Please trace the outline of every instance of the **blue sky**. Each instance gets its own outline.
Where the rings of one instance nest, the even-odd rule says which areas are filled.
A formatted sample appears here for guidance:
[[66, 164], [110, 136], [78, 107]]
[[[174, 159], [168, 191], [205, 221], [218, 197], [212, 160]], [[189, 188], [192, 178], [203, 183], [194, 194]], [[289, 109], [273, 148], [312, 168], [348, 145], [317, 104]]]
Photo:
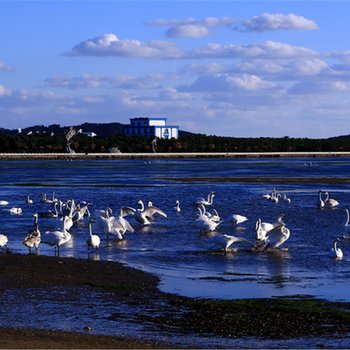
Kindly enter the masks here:
[[128, 123], [129, 118], [142, 116], [167, 117], [169, 124], [178, 125], [183, 130], [213, 135], [241, 137], [281, 136], [320, 138], [349, 134], [350, 106], [350, 26], [349, 21], [350, 1], [147, 1], [0, 1], [0, 127], [21, 128], [37, 124], [49, 125], [56, 123], [65, 126], [89, 122], [115, 122]]

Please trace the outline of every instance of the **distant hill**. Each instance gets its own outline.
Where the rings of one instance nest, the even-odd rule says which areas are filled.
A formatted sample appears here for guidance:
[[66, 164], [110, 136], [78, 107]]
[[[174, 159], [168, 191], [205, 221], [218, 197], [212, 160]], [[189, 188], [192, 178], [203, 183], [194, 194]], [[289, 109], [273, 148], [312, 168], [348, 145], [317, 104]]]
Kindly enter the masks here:
[[[77, 125], [71, 125], [77, 130], [81, 129], [84, 132], [93, 132], [101, 137], [106, 137], [114, 135], [124, 135], [124, 128], [127, 124], [116, 123], [118, 122], [110, 123], [89, 123], [85, 122], [85, 123]], [[62, 126], [62, 127], [58, 124], [53, 124], [48, 126], [41, 125], [37, 125], [25, 128], [23, 128], [21, 132], [25, 135], [29, 133], [34, 133], [47, 134], [62, 135], [66, 134], [70, 127], [71, 126]], [[0, 128], [0, 134], [10, 134], [14, 135], [18, 133], [18, 129], [10, 129]], [[179, 137], [194, 134], [186, 131], [179, 130]]]
[[328, 138], [328, 140], [345, 140], [350, 138], [350, 135], [341, 135], [337, 136]]
[[[85, 123], [77, 125], [71, 125], [77, 130], [81, 129], [84, 132], [95, 132], [98, 136], [105, 137], [115, 135], [122, 135], [124, 128], [124, 124], [118, 123]], [[71, 126], [64, 126], [62, 127], [58, 124], [54, 124], [47, 126], [41, 125], [37, 125], [21, 129], [23, 134], [28, 134], [29, 132], [36, 133], [42, 133], [59, 135], [63, 135], [67, 133], [70, 127]], [[10, 133], [12, 134], [19, 132], [16, 130], [11, 130]]]

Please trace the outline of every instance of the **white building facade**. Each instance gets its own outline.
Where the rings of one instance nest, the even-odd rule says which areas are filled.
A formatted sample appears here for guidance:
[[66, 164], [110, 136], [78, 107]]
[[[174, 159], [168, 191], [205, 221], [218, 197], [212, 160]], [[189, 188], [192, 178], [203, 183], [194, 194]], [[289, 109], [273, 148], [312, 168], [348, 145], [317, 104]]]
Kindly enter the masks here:
[[140, 118], [130, 118], [130, 125], [125, 127], [124, 130], [125, 135], [130, 136], [136, 136], [157, 137], [163, 139], [169, 139], [173, 138], [177, 139], [179, 132], [179, 126], [170, 125], [166, 125], [167, 118], [138, 117]]

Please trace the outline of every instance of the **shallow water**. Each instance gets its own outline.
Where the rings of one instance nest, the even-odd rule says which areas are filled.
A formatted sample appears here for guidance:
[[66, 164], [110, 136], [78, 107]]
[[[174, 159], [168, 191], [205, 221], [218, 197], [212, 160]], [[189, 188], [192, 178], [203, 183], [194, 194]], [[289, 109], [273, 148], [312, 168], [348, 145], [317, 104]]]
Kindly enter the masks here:
[[[9, 237], [9, 247], [13, 252], [26, 254], [27, 250], [22, 244], [23, 239], [32, 225], [32, 216], [35, 211], [47, 211], [52, 206], [40, 203], [41, 193], [46, 192], [49, 197], [54, 190], [56, 198], [64, 200], [73, 199], [91, 202], [91, 211], [111, 207], [116, 214], [121, 206], [138, 207], [137, 202], [141, 198], [145, 204], [149, 201], [167, 213], [168, 218], [159, 217], [150, 227], [139, 227], [131, 217], [130, 222], [137, 231], [127, 234], [124, 242], [113, 241], [108, 245], [103, 234], [99, 232], [102, 242], [98, 254], [87, 255], [86, 240], [88, 236], [87, 218], [84, 225], [71, 228], [73, 240], [61, 248], [61, 256], [79, 257], [104, 260], [115, 260], [160, 275], [162, 290], [188, 296], [232, 299], [249, 297], [256, 298], [278, 296], [309, 295], [330, 300], [350, 301], [350, 289], [348, 283], [350, 272], [350, 245], [343, 244], [344, 260], [333, 260], [328, 254], [334, 239], [346, 233], [346, 215], [344, 210], [350, 203], [350, 185], [346, 183], [332, 184], [306, 183], [301, 182], [293, 184], [239, 182], [179, 181], [175, 178], [228, 177], [339, 178], [350, 176], [350, 160], [341, 158], [323, 159], [245, 159], [165, 160], [61, 161], [0, 161], [0, 200], [10, 201], [9, 206], [0, 206], [1, 232]], [[214, 254], [210, 251], [210, 237], [221, 233], [232, 234], [252, 239], [256, 220], [260, 217], [263, 221], [274, 222], [281, 213], [285, 214], [284, 220], [291, 232], [290, 239], [283, 245], [289, 251], [252, 253], [247, 245], [237, 245], [238, 253]], [[198, 197], [206, 197], [210, 191], [215, 191], [214, 206], [223, 219], [235, 213], [247, 216], [250, 220], [236, 228], [230, 220], [223, 222], [215, 233], [201, 235], [195, 225], [196, 211], [193, 201]], [[319, 189], [327, 190], [341, 203], [337, 208], [320, 210], [316, 206]], [[291, 203], [282, 202], [276, 203], [263, 199], [262, 194], [271, 193], [273, 188], [291, 198]], [[57, 219], [44, 219], [39, 219], [41, 233], [59, 227], [62, 223]], [[41, 254], [53, 255], [53, 248], [42, 244], [40, 248]], [[22, 207], [23, 215], [10, 215], [9, 207]], [[180, 200], [182, 211], [176, 214], [174, 207], [176, 199]], [[35, 203], [28, 206], [24, 201], [29, 192]], [[174, 178], [167, 181], [161, 178]]]

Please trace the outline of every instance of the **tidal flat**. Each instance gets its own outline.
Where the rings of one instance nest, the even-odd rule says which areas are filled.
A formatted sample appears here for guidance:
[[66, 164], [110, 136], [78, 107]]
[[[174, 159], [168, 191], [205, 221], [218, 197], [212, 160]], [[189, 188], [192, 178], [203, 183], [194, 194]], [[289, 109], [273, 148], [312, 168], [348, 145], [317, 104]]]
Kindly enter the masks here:
[[[0, 341], [0, 348], [207, 348], [201, 341], [196, 342], [197, 337], [209, 339], [213, 336], [222, 340], [220, 348], [269, 347], [331, 348], [348, 347], [350, 343], [350, 302], [329, 302], [302, 295], [285, 298], [272, 298], [229, 300], [190, 298], [162, 292], [158, 289], [159, 277], [126, 266], [117, 262], [29, 255], [9, 254], [0, 254], [0, 288], [3, 299], [8, 293], [18, 295], [12, 301], [13, 312], [22, 315], [19, 306], [21, 295], [31, 296], [26, 307], [27, 319], [18, 320], [15, 326], [5, 321], [8, 315], [1, 314]], [[117, 330], [114, 335], [108, 335], [95, 328], [95, 323], [86, 323], [85, 319], [77, 319], [74, 324], [78, 325], [73, 332], [69, 331], [70, 321], [62, 319], [57, 330], [41, 322], [39, 327], [33, 327], [42, 302], [35, 297], [40, 289], [40, 295], [52, 294], [54, 290], [60, 290], [61, 304], [80, 294], [82, 298], [95, 294], [109, 301], [110, 314], [104, 313], [103, 317], [117, 323], [123, 317], [125, 322], [148, 330], [127, 333], [126, 328]], [[123, 304], [124, 314], [113, 312], [113, 303]], [[72, 312], [79, 315], [79, 307], [76, 303]], [[96, 314], [96, 325], [100, 321], [101, 315]], [[80, 300], [82, 308], [86, 301]]]

